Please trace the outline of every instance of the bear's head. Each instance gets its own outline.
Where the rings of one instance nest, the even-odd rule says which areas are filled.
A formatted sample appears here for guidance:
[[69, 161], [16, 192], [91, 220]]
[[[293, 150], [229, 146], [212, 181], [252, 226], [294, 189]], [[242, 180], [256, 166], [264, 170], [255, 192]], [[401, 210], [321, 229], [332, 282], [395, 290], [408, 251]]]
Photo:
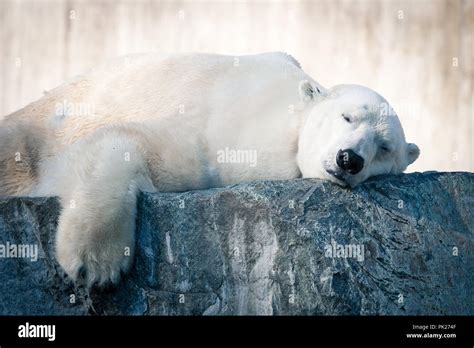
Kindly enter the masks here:
[[375, 92], [365, 87], [356, 85], [341, 85], [325, 90], [313, 82], [303, 81], [300, 84], [300, 94], [303, 102], [307, 104], [309, 110], [305, 117], [299, 136], [297, 161], [303, 177], [315, 177], [329, 180], [344, 186], [353, 187], [370, 177], [383, 174], [395, 174], [403, 172], [409, 164], [413, 163], [418, 158], [420, 150], [416, 144], [406, 143], [402, 127], [396, 114], [384, 98]]

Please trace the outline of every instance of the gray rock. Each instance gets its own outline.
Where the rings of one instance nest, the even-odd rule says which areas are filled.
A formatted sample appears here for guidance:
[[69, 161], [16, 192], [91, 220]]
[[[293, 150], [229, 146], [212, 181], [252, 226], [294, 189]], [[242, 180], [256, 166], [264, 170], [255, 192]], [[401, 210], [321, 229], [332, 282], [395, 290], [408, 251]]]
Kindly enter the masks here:
[[141, 194], [139, 200], [137, 252], [133, 270], [117, 287], [87, 291], [66, 278], [54, 258], [54, 233], [60, 206], [55, 198], [22, 198], [0, 199], [0, 244], [38, 244], [41, 258], [36, 262], [23, 258], [0, 258], [0, 315], [39, 314], [222, 315], [244, 314], [355, 315], [385, 314], [390, 315], [473, 315], [474, 261], [474, 173], [429, 173], [374, 178], [351, 191], [320, 180], [304, 179], [243, 184], [225, 188], [181, 193]]

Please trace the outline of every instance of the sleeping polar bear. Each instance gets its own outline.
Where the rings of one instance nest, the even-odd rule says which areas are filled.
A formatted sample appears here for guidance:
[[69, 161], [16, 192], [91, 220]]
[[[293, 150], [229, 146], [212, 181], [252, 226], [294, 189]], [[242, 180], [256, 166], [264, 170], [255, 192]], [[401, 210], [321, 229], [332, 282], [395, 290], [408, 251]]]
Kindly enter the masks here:
[[136, 198], [139, 191], [181, 191], [210, 188], [254, 180], [306, 177], [321, 178], [352, 187], [372, 176], [387, 173], [400, 173], [419, 156], [419, 148], [414, 144], [407, 144], [397, 116], [381, 96], [367, 88], [354, 85], [343, 85], [325, 89], [304, 72], [294, 58], [283, 53], [267, 53], [239, 57], [205, 54], [192, 54], [165, 56], [154, 54], [128, 56], [109, 63], [49, 92], [39, 100], [4, 118], [0, 128], [0, 195], [58, 195], [62, 206], [56, 240], [57, 260], [72, 279], [84, 276], [89, 285], [120, 281], [120, 272], [129, 270], [133, 259]]

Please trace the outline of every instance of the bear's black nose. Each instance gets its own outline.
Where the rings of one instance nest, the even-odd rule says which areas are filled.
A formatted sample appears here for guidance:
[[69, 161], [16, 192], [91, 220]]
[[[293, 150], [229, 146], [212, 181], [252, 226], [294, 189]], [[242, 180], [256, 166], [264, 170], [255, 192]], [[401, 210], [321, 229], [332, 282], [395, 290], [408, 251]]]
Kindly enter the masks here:
[[339, 167], [343, 170], [352, 175], [359, 173], [362, 169], [364, 165], [364, 159], [360, 156], [350, 149], [346, 149], [344, 150], [339, 150], [337, 154], [336, 162]]

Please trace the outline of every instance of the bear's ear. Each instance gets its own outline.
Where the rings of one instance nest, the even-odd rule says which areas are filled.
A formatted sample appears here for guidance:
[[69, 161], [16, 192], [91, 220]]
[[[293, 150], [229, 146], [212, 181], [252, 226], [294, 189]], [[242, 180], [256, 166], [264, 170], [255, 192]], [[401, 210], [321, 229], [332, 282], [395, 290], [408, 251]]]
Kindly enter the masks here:
[[304, 80], [299, 82], [299, 91], [300, 97], [302, 102], [308, 102], [312, 100], [318, 95], [323, 95], [323, 91], [322, 87], [318, 85], [307, 80]]
[[420, 151], [417, 145], [413, 143], [408, 143], [407, 146], [407, 153], [408, 165], [413, 163], [419, 156], [420, 155]]

